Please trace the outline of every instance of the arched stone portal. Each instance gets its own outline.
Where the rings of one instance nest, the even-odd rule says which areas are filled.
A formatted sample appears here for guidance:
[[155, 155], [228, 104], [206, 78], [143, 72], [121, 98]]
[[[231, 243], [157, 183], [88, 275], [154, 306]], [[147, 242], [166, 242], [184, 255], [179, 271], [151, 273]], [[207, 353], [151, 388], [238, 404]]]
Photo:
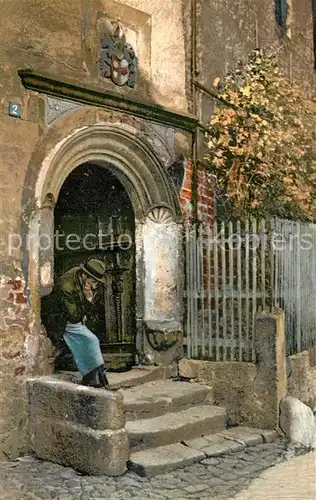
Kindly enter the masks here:
[[109, 124], [100, 124], [80, 128], [54, 146], [44, 160], [35, 184], [35, 195], [36, 209], [30, 222], [30, 262], [37, 263], [29, 271], [29, 283], [37, 282], [42, 297], [50, 293], [54, 285], [54, 244], [45, 246], [38, 244], [49, 237], [53, 242], [54, 220], [54, 207], [62, 187], [69, 174], [80, 165], [87, 163], [106, 166], [115, 175], [127, 192], [132, 205], [135, 217], [136, 305], [136, 351], [140, 362], [167, 364], [182, 355], [182, 319], [183, 315], [182, 300], [183, 274], [182, 251], [182, 229], [180, 209], [175, 191], [168, 174], [150, 147], [137, 137], [137, 133], [129, 126]]

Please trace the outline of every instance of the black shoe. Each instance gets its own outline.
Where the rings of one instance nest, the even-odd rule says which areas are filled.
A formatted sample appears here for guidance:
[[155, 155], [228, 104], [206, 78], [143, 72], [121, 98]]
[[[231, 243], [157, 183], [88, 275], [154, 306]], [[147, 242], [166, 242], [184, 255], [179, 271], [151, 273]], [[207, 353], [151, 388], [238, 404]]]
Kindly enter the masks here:
[[100, 383], [102, 383], [102, 385], [106, 390], [110, 390], [109, 382], [108, 382], [105, 371], [104, 366], [100, 366], [98, 371], [99, 379]]

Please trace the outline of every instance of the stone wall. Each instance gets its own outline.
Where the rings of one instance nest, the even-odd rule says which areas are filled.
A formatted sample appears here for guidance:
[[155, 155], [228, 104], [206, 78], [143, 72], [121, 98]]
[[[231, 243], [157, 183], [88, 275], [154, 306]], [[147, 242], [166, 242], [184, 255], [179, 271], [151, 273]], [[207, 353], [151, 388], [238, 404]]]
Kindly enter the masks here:
[[[259, 47], [278, 52], [280, 64], [288, 78], [299, 84], [307, 97], [315, 96], [315, 85], [313, 35], [312, 8], [311, 0], [289, 0], [290, 8], [287, 33], [283, 31], [276, 22], [275, 7], [275, 2], [270, 0], [237, 0], [232, 3], [227, 0], [197, 0], [198, 32], [197, 60], [198, 80], [207, 87], [211, 88], [216, 77], [220, 76], [233, 69], [239, 59], [244, 59], [251, 50]], [[212, 103], [206, 104], [210, 100], [205, 98], [202, 104], [204, 118], [206, 119]]]

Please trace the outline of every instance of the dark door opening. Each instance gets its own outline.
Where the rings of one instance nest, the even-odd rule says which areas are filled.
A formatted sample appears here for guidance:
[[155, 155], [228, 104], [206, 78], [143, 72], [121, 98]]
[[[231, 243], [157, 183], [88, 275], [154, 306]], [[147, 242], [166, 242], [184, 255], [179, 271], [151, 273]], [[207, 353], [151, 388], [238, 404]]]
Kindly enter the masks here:
[[[87, 327], [98, 336], [106, 365], [113, 370], [129, 369], [134, 361], [135, 333], [135, 228], [134, 213], [128, 194], [111, 169], [90, 163], [86, 163], [76, 168], [68, 177], [63, 185], [54, 211], [55, 229], [55, 282], [67, 270], [82, 263], [91, 257], [103, 260], [107, 269], [107, 284], [99, 287], [93, 314], [88, 320]], [[70, 358], [69, 353], [60, 357], [57, 368], [62, 369], [69, 368]]]

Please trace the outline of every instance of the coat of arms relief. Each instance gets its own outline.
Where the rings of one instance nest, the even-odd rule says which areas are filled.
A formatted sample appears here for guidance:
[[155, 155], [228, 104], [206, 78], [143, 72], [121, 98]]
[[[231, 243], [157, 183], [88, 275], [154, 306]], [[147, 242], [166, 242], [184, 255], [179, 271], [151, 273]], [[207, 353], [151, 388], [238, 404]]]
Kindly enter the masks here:
[[101, 41], [100, 60], [100, 67], [101, 75], [106, 78], [110, 78], [115, 85], [122, 86], [126, 85], [129, 87], [134, 88], [136, 80], [138, 63], [135, 51], [131, 44], [126, 42], [126, 38], [122, 24], [118, 21], [112, 21], [106, 31]]

